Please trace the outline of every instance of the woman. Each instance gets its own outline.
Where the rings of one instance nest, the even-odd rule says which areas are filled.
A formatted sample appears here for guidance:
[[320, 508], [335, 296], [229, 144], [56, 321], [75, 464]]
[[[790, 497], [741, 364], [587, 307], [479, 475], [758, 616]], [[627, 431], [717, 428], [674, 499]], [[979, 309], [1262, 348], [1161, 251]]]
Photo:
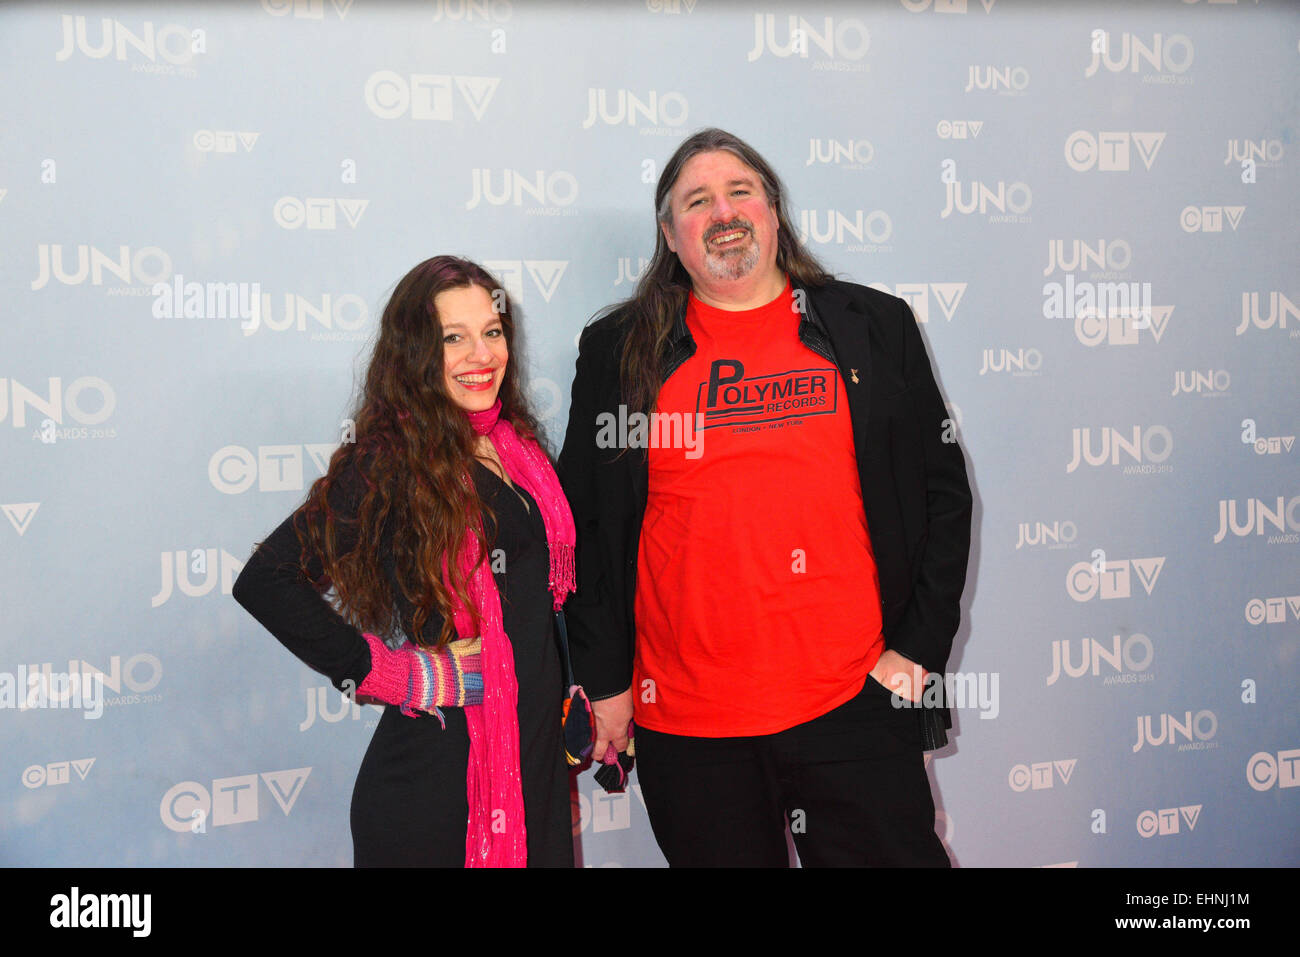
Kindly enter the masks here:
[[519, 385], [519, 361], [511, 362], [516, 330], [508, 298], [493, 277], [473, 262], [440, 256], [419, 264], [399, 282], [386, 308], [355, 418], [356, 442], [342, 444], [302, 505], [257, 548], [234, 585], [234, 597], [295, 655], [358, 700], [388, 704], [361, 765], [351, 802], [355, 865], [573, 866], [569, 789], [561, 732], [562, 680], [551, 615], [573, 588], [573, 520], [550, 463], [534, 439], [536, 424]]

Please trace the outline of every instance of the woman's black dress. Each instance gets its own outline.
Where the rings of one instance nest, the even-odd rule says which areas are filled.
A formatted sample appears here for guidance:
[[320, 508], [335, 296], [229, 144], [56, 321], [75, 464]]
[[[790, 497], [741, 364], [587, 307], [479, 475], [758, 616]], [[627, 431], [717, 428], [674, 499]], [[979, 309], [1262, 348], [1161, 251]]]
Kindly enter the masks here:
[[[538, 506], [519, 485], [512, 490], [489, 470], [477, 464], [472, 475], [481, 499], [493, 515], [486, 522], [494, 553], [494, 576], [501, 599], [504, 627], [513, 649], [518, 687], [521, 770], [529, 866], [573, 866], [573, 854], [568, 773], [563, 753], [560, 707], [563, 689], [548, 580], [549, 560], [544, 524]], [[386, 707], [361, 765], [352, 797], [351, 820], [355, 866], [463, 866], [467, 811], [466, 784], [469, 740], [463, 708], [443, 708], [446, 730], [434, 715], [406, 716], [395, 706]], [[290, 518], [280, 525], [249, 560], [234, 587], [234, 597], [301, 660], [330, 678], [338, 688], [359, 686], [370, 668], [369, 650], [362, 638], [293, 567], [300, 546]], [[356, 471], [346, 473], [331, 494], [331, 507], [356, 511], [361, 483]], [[442, 617], [434, 614], [423, 631], [431, 640], [441, 628]], [[386, 546], [381, 560], [391, 580], [394, 557]], [[398, 597], [402, 620], [409, 621], [410, 607]], [[319, 567], [307, 570], [319, 580]]]

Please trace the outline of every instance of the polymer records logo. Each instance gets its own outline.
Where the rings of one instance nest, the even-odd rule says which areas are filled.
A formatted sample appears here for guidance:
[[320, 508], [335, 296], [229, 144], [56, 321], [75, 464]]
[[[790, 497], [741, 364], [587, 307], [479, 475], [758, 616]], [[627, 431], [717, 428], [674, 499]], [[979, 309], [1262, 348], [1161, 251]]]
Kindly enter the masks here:
[[703, 429], [725, 426], [737, 432], [756, 432], [768, 428], [780, 428], [776, 424], [785, 420], [835, 412], [839, 390], [838, 371], [832, 368], [787, 371], [770, 375], [746, 377], [743, 363], [737, 359], [718, 359], [711, 363], [708, 381], [698, 384], [696, 414], [703, 414]]

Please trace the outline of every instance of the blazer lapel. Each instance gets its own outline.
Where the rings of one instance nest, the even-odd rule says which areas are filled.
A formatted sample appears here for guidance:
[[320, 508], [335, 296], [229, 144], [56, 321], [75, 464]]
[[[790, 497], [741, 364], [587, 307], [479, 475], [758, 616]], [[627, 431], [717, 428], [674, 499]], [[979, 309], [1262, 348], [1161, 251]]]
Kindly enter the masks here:
[[831, 345], [849, 403], [855, 448], [860, 467], [867, 447], [866, 432], [870, 404], [871, 354], [868, 331], [868, 318], [859, 304], [832, 286], [812, 290], [809, 300], [812, 311], [810, 319], [824, 330]]

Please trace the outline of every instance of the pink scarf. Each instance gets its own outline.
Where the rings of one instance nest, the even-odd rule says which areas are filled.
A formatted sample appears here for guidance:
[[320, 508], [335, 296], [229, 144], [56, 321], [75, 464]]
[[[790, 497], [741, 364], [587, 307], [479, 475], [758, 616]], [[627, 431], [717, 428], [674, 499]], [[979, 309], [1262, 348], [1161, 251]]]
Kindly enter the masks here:
[[[486, 554], [476, 567], [472, 565], [475, 544], [468, 540], [460, 561], [470, 599], [479, 612], [481, 624], [481, 663], [484, 682], [483, 704], [465, 708], [470, 742], [467, 781], [468, 816], [465, 866], [525, 866], [527, 855], [520, 768], [517, 687], [512, 647], [504, 630], [500, 598]], [[536, 442], [520, 438], [510, 423], [500, 418], [500, 399], [488, 411], [467, 413], [476, 434], [488, 436], [509, 478], [527, 491], [540, 507], [546, 530], [550, 560], [549, 585], [557, 611], [575, 586], [573, 557], [576, 532], [572, 514], [550, 462]], [[474, 636], [472, 615], [453, 593], [454, 626], [461, 637]]]

